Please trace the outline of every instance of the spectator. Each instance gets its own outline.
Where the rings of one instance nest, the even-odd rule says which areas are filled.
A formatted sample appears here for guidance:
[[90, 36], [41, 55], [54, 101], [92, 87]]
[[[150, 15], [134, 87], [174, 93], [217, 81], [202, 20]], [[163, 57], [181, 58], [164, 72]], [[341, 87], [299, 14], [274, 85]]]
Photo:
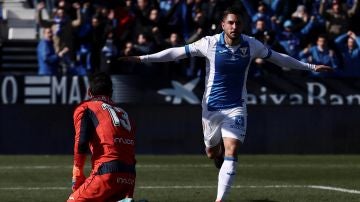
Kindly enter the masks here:
[[131, 8], [129, 4], [129, 6], [124, 5], [120, 5], [116, 6], [114, 10], [113, 23], [113, 27], [115, 35], [115, 38], [120, 41], [125, 41], [130, 39], [134, 36], [133, 35], [131, 27], [133, 27], [134, 21], [136, 20], [135, 15], [131, 12]]
[[208, 5], [204, 12], [204, 16], [205, 16], [207, 20], [206, 19], [208, 26], [206, 31], [205, 29], [205, 34], [208, 35], [212, 35], [218, 32], [221, 28], [219, 25], [219, 19], [221, 18], [222, 12], [224, 9], [226, 5], [223, 5], [227, 3], [228, 2], [221, 2], [218, 0], [209, 0]]
[[294, 28], [293, 24], [291, 20], [286, 20], [283, 25], [284, 29], [278, 36], [279, 43], [280, 43], [285, 50], [287, 54], [293, 57], [298, 59], [299, 58], [298, 54], [300, 50], [301, 37], [300, 34], [294, 32]]
[[154, 52], [154, 43], [151, 41], [150, 36], [144, 33], [139, 33], [141, 34], [138, 34], [136, 43], [134, 44], [134, 48], [138, 53], [143, 54], [148, 54]]
[[186, 41], [186, 43], [192, 43], [198, 40], [204, 36], [207, 24], [206, 23], [206, 19], [204, 14], [202, 10], [198, 9], [195, 11], [194, 22], [194, 29], [190, 36], [189, 37]]
[[[299, 53], [300, 57], [303, 62], [307, 62], [315, 64], [322, 64], [327, 65], [335, 69], [337, 69], [338, 65], [338, 61], [335, 55], [335, 51], [331, 49], [330, 50], [328, 46], [326, 37], [323, 35], [321, 35], [317, 37], [316, 46], [311, 46], [310, 48], [306, 48], [302, 51]], [[313, 75], [318, 75], [317, 73], [313, 73]]]
[[304, 27], [308, 22], [310, 19], [310, 15], [307, 13], [306, 8], [304, 5], [298, 5], [297, 9], [296, 10], [291, 16], [292, 20], [294, 23], [296, 28], [295, 29]]
[[184, 40], [188, 39], [193, 31], [193, 26], [192, 28], [193, 23], [192, 10], [193, 12], [194, 1], [192, 0], [177, 0], [173, 5], [169, 12], [170, 12], [167, 16], [168, 20], [169, 18], [168, 25], [169, 33], [174, 32], [179, 33]]
[[[276, 37], [276, 33], [274, 31], [270, 30], [266, 30], [265, 23], [262, 19], [258, 19], [256, 23], [254, 36], [257, 40], [261, 41], [265, 46], [274, 50], [281, 53], [285, 53], [286, 51], [285, 50], [279, 43], [275, 38]], [[248, 75], [250, 78], [253, 77], [259, 77], [267, 73], [276, 74], [281, 75], [285, 69], [265, 60], [260, 58], [256, 58], [252, 63], [250, 68], [249, 69]], [[292, 73], [294, 72], [296, 71], [292, 71]]]
[[92, 72], [91, 62], [90, 57], [91, 56], [90, 51], [90, 45], [88, 44], [81, 44], [79, 50], [77, 50], [76, 55], [76, 59], [74, 64], [73, 67], [69, 68], [68, 73], [72, 75], [83, 75], [81, 76], [87, 75], [87, 74]]
[[246, 10], [248, 15], [251, 17], [252, 25], [252, 29], [254, 29], [254, 24], [260, 19], [265, 22], [265, 25], [267, 29], [270, 29], [271, 27], [272, 22], [271, 21], [271, 16], [272, 14], [267, 7], [262, 1], [259, 1], [257, 6], [257, 10], [254, 9], [251, 4], [249, 0], [242, 0], [243, 4]]
[[257, 38], [261, 36], [261, 34], [262, 36], [264, 32], [270, 30], [268, 29], [267, 29], [265, 20], [261, 18], [259, 19], [255, 22], [254, 30], [253, 28], [252, 33], [257, 39], [259, 39]]
[[[173, 79], [178, 80], [182, 78], [186, 78], [187, 69], [191, 69], [191, 65], [190, 67], [187, 66], [188, 62], [189, 61], [184, 61], [180, 60], [178, 61], [173, 61], [166, 64], [160, 64], [163, 66], [162, 73], [169, 78]], [[170, 48], [179, 47], [184, 45], [184, 42], [179, 34], [174, 32], [170, 34], [170, 37], [166, 39], [166, 48]]]
[[101, 55], [101, 50], [106, 40], [105, 29], [105, 25], [106, 24], [102, 23], [101, 18], [99, 14], [97, 14], [92, 17], [91, 25], [91, 54], [90, 59], [92, 70], [93, 68], [94, 72], [99, 71], [100, 67]]
[[113, 34], [112, 32], [109, 32], [107, 36], [106, 42], [101, 51], [102, 53], [101, 61], [101, 65], [100, 70], [104, 72], [108, 72], [110, 71], [112, 66], [114, 65], [116, 57], [118, 56], [118, 50], [115, 44], [114, 45]]
[[41, 75], [58, 75], [60, 72], [61, 67], [60, 65], [60, 61], [66, 52], [68, 52], [68, 48], [64, 47], [62, 50], [57, 53], [56, 54], [53, 42], [53, 33], [51, 28], [44, 28], [43, 31], [43, 39], [40, 40], [38, 45], [37, 48], [37, 54], [39, 67], [38, 74]]
[[[277, 38], [285, 50], [287, 54], [293, 57], [298, 59], [300, 50], [301, 50], [302, 42], [306, 40], [306, 38], [311, 30], [315, 27], [315, 20], [311, 19], [300, 31], [295, 30], [295, 28], [294, 24], [292, 20], [286, 20], [283, 25], [284, 29], [283, 31], [277, 34]], [[277, 30], [281, 30], [278, 27]]]
[[[132, 62], [127, 62], [123, 61], [122, 63], [121, 61], [121, 65], [118, 65], [122, 68], [117, 68], [118, 72], [122, 74], [129, 74], [136, 73], [136, 71], [137, 69], [141, 69], [141, 67], [137, 68], [139, 66], [139, 65]], [[134, 45], [131, 41], [127, 41], [129, 42], [126, 42], [123, 48], [120, 53], [120, 56], [130, 56], [138, 54], [136, 53], [138, 52], [134, 49]]]
[[89, 43], [91, 35], [92, 19], [92, 11], [90, 2], [85, 2], [81, 8], [80, 7], [81, 22], [80, 24], [75, 31], [76, 31], [77, 36], [76, 37], [78, 43], [77, 45], [77, 49], [78, 49], [80, 44], [82, 44]]
[[163, 18], [160, 18], [159, 9], [153, 8], [152, 10], [151, 8], [148, 18], [148, 22], [146, 26], [144, 27], [145, 33], [150, 33], [153, 37], [154, 40], [156, 44], [159, 48], [164, 44], [164, 39], [163, 33], [164, 33], [163, 29], [165, 28]]
[[349, 30], [346, 34], [340, 35], [340, 36], [336, 38], [335, 42], [341, 53], [344, 62], [344, 66], [340, 71], [339, 69], [339, 74], [340, 76], [351, 77], [360, 77], [360, 37], [355, 34], [354, 32], [350, 31]]
[[73, 6], [76, 10], [76, 19], [74, 20], [71, 19], [68, 13], [65, 12], [65, 7], [58, 7], [55, 12], [55, 16], [50, 20], [44, 20], [42, 17], [41, 10], [44, 9], [45, 5], [42, 1], [37, 6], [37, 21], [41, 27], [48, 26], [46, 27], [52, 26], [53, 31], [55, 36], [53, 36], [54, 40], [55, 51], [58, 52], [66, 46], [69, 50], [69, 60], [65, 63], [66, 68], [72, 67], [72, 62], [75, 58], [74, 39], [73, 29], [79, 27], [82, 21], [81, 22], [80, 3], [74, 3]]
[[148, 0], [137, 0], [137, 4], [135, 6], [132, 11], [135, 15], [136, 16], [134, 24], [134, 31], [135, 35], [146, 32], [146, 27], [147, 27], [149, 23], [149, 18], [148, 18], [151, 9]]
[[299, 3], [299, 0], [294, 0], [290, 1], [286, 0], [273, 0], [271, 3], [271, 9], [274, 14], [274, 15], [280, 24], [284, 23], [287, 19], [290, 19], [293, 12], [297, 10], [296, 9]]
[[325, 18], [326, 22], [326, 29], [330, 39], [334, 39], [337, 36], [344, 33], [348, 30], [349, 27], [348, 14], [343, 10], [339, 0], [333, 0], [332, 3], [331, 9], [329, 9], [325, 10], [325, 0], [323, 0], [321, 3], [319, 10], [320, 15], [321, 15]]

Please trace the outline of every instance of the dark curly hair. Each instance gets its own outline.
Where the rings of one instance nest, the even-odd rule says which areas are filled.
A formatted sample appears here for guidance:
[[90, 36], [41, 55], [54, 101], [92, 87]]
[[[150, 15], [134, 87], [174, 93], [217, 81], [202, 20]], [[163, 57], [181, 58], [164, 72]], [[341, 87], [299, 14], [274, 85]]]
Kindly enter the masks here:
[[111, 77], [107, 74], [103, 72], [98, 72], [89, 76], [90, 89], [89, 89], [92, 95], [102, 95], [109, 96], [111, 97], [113, 92], [112, 83]]

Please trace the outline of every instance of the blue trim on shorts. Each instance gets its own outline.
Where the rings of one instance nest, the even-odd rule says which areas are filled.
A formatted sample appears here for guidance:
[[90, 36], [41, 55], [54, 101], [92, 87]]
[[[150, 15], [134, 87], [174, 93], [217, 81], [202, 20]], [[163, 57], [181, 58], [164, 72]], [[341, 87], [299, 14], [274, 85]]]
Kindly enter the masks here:
[[229, 156], [225, 156], [224, 159], [224, 161], [232, 161], [237, 162], [238, 160], [238, 158], [236, 157]]
[[185, 45], [185, 50], [187, 57], [191, 57], [189, 46], [190, 45]]

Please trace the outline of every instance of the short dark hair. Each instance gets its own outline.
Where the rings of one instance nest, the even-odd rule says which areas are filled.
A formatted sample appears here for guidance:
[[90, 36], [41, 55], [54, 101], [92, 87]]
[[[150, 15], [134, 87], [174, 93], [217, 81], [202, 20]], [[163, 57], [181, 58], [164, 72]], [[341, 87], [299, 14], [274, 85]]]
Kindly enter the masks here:
[[240, 20], [241, 18], [241, 12], [239, 8], [237, 7], [229, 7], [223, 12], [222, 19], [220, 20], [225, 20], [223, 19], [227, 17], [227, 15], [232, 14], [236, 15]]
[[112, 96], [113, 89], [112, 86], [112, 81], [110, 76], [104, 72], [96, 72], [89, 76], [89, 81], [90, 85], [89, 89], [92, 95], [99, 95]]

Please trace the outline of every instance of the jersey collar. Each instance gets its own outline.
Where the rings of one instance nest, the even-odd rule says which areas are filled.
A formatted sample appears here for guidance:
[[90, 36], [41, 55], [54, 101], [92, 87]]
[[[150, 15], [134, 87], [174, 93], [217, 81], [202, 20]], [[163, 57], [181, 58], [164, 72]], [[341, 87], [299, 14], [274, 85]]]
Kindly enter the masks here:
[[[225, 36], [224, 30], [223, 33], [222, 31], [220, 35], [220, 39], [219, 43], [225, 46], [226, 45], [224, 36]], [[239, 37], [240, 37], [240, 43], [238, 44], [242, 44], [243, 40], [242, 35], [241, 33]]]

